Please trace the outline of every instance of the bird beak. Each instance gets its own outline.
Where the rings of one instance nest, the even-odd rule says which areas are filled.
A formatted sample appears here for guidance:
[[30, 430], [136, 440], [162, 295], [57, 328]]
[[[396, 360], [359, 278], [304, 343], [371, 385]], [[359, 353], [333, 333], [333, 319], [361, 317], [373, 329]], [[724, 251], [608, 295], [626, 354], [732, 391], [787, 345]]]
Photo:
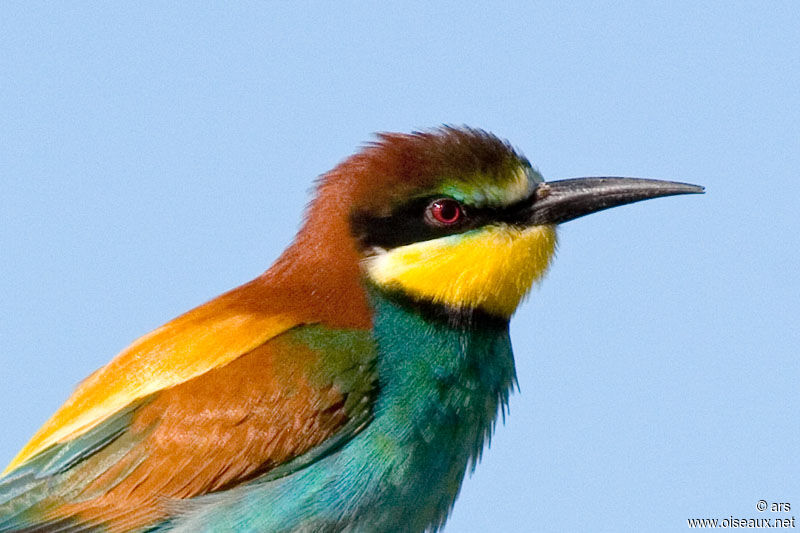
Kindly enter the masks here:
[[558, 224], [602, 210], [648, 199], [672, 195], [704, 193], [705, 187], [685, 183], [648, 179], [609, 177], [588, 177], [540, 183], [534, 191], [532, 203], [529, 208], [529, 216], [528, 223], [532, 225]]

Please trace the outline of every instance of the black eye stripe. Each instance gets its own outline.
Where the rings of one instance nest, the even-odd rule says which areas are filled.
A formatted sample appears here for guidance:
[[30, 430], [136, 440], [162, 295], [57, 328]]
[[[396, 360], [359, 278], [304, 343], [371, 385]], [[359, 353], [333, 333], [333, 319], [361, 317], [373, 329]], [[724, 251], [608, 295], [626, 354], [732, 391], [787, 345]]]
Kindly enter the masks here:
[[387, 216], [377, 216], [364, 212], [354, 211], [351, 216], [351, 231], [363, 250], [376, 246], [387, 249], [461, 233], [492, 223], [522, 224], [530, 205], [530, 199], [525, 199], [512, 205], [501, 208], [471, 206], [462, 204], [463, 217], [453, 225], [436, 226], [425, 222], [425, 213], [431, 202], [443, 198], [440, 195], [414, 199], [398, 207]]

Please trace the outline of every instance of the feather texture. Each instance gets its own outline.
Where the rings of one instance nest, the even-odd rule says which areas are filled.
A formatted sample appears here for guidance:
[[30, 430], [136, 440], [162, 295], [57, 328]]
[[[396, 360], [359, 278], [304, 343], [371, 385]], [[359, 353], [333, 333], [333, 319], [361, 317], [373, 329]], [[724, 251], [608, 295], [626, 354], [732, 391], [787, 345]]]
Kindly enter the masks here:
[[[323, 176], [299, 234], [274, 265], [261, 276], [179, 317], [137, 341], [85, 381], [21, 451], [0, 479], [0, 531], [231, 531], [438, 529], [450, 511], [469, 463], [476, 461], [509, 394], [514, 374], [506, 320], [531, 283], [546, 268], [556, 240], [548, 228], [541, 239], [499, 238], [482, 226], [450, 232], [441, 243], [465, 242], [463, 249], [439, 247], [441, 234], [414, 231], [425, 220], [406, 203], [445, 194], [494, 214], [508, 202], [521, 203], [541, 178], [508, 144], [480, 130], [447, 128], [408, 135], [386, 134]], [[419, 258], [400, 249], [379, 269], [375, 253], [353, 221], [396, 220], [407, 215], [411, 235], [425, 235], [422, 249], [444, 251]], [[472, 268], [467, 279], [454, 283], [465, 260]], [[454, 309], [470, 316], [468, 321], [454, 320]], [[511, 264], [504, 259], [503, 247], [515, 254]], [[524, 272], [505, 273], [533, 260]]]

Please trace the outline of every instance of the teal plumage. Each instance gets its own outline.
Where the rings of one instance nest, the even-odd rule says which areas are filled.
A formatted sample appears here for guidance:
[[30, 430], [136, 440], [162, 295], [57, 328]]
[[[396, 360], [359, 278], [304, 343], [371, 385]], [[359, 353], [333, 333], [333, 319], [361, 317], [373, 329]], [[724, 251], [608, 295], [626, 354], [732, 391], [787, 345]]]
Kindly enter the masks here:
[[376, 316], [374, 338], [377, 344], [381, 393], [375, 403], [373, 420], [362, 432], [310, 466], [273, 482], [256, 481], [223, 494], [206, 496], [180, 506], [181, 512], [169, 526], [171, 531], [229, 531], [231, 526], [242, 531], [412, 531], [437, 530], [445, 521], [459, 491], [465, 471], [477, 461], [495, 423], [499, 409], [504, 409], [514, 380], [514, 366], [507, 325], [491, 319], [478, 319], [467, 325], [450, 325], [445, 317], [421, 316], [416, 306], [398, 302], [377, 291], [373, 293]]
[[[221, 532], [234, 530], [249, 531], [410, 531], [435, 530], [443, 525], [458, 493], [465, 471], [476, 463], [496, 421], [498, 411], [505, 408], [515, 375], [507, 322], [482, 315], [454, 325], [447, 316], [422, 310], [418, 303], [373, 289], [370, 293], [375, 312], [374, 332], [330, 330], [316, 326], [301, 327], [291, 333], [296, 341], [328, 354], [343, 352], [360, 354], [358, 365], [352, 368], [353, 375], [340, 377], [353, 383], [367, 383], [376, 371], [378, 398], [360, 397], [371, 404], [370, 414], [355, 423], [366, 427], [345, 431], [338, 442], [328, 442], [280, 469], [237, 488], [175, 504], [171, 510], [172, 517], [152, 531]], [[85, 438], [80, 449], [88, 455], [118, 434], [131, 415], [122, 413]], [[49, 465], [31, 465], [33, 471], [51, 481], [81, 457], [76, 451], [57, 454], [57, 461], [42, 455]], [[0, 523], [0, 532], [31, 525], [19, 514], [14, 521]], [[14, 482], [10, 478], [2, 485], [6, 495], [12, 495]], [[58, 523], [70, 531], [80, 529], [68, 521]], [[63, 491], [76, 491], [73, 486], [65, 485]], [[8, 502], [1, 512], [9, 515]], [[25, 505], [17, 496], [17, 505]]]

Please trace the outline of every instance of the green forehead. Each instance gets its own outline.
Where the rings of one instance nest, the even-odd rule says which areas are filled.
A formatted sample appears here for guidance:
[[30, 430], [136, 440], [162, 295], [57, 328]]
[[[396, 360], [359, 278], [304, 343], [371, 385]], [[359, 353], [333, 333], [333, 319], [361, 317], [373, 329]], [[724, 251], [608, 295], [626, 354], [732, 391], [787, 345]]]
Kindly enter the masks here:
[[437, 192], [445, 196], [451, 197], [465, 204], [480, 207], [510, 205], [529, 196], [537, 184], [544, 181], [541, 175], [534, 169], [524, 166], [518, 166], [499, 176], [489, 176], [481, 174], [476, 174], [458, 179], [446, 178], [442, 180], [437, 188]]

